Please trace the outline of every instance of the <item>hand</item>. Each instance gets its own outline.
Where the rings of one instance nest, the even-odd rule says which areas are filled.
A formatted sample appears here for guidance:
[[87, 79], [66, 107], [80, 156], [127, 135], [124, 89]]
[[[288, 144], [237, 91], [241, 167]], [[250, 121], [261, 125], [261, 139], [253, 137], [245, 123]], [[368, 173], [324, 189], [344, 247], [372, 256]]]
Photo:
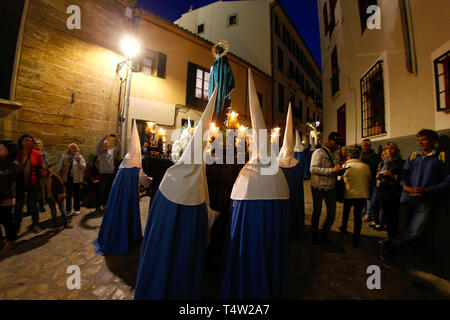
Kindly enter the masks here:
[[147, 148], [148, 147], [148, 143], [146, 141], [143, 146], [143, 148]]
[[81, 158], [78, 154], [75, 158], [75, 159], [79, 164], [81, 162]]
[[339, 170], [343, 170], [342, 169], [341, 165], [337, 165], [333, 168], [332, 169], [332, 173], [335, 173], [341, 171]]
[[390, 176], [391, 174], [392, 173], [388, 170], [384, 170], [383, 174], [387, 176]]
[[424, 188], [413, 188], [405, 185], [403, 188], [403, 190], [409, 193], [410, 197], [422, 197], [423, 195], [420, 190]]

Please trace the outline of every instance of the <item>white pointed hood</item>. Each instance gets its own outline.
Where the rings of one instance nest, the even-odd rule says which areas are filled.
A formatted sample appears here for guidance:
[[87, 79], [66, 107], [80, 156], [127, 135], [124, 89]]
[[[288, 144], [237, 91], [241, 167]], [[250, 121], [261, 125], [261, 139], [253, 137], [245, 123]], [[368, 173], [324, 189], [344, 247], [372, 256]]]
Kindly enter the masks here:
[[130, 143], [128, 152], [124, 158], [119, 168], [119, 169], [126, 168], [132, 168], [136, 167], [138, 168], [142, 168], [142, 160], [140, 140], [137, 129], [136, 122], [133, 118], [132, 127], [131, 141]]
[[265, 165], [260, 163], [261, 154], [257, 143], [259, 129], [266, 129], [265, 123], [257, 95], [251, 70], [249, 68], [248, 73], [249, 101], [253, 136], [253, 141], [252, 146], [253, 150], [251, 158], [241, 171], [233, 187], [231, 195], [231, 199], [236, 200], [266, 200], [289, 199], [289, 188], [283, 172], [278, 168], [278, 160], [273, 149], [270, 156], [272, 163]]
[[305, 148], [300, 138], [299, 130], [295, 130], [295, 143], [294, 152], [302, 152], [304, 149]]
[[288, 110], [285, 130], [283, 144], [278, 158], [279, 162], [279, 166], [283, 168], [291, 168], [297, 166], [298, 160], [294, 156], [294, 141], [293, 128], [292, 107], [290, 102]]
[[205, 163], [203, 159], [203, 151], [206, 143], [203, 139], [203, 135], [209, 128], [211, 121], [218, 90], [216, 86], [212, 96], [196, 128], [193, 136], [182, 155], [176, 164], [168, 169], [165, 174], [159, 187], [160, 190], [167, 199], [178, 204], [190, 206], [200, 205], [206, 202], [209, 206], [209, 197], [206, 176], [206, 170]]

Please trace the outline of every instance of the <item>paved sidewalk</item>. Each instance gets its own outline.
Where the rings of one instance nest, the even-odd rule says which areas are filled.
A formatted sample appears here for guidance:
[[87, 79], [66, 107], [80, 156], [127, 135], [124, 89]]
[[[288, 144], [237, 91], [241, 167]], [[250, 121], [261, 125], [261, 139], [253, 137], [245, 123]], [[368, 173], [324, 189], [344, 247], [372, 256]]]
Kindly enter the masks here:
[[[7, 257], [0, 257], [0, 300], [12, 299], [17, 300], [38, 299], [87, 300], [132, 299], [137, 272], [140, 250], [140, 246], [133, 247], [126, 257], [103, 257], [96, 254], [92, 242], [97, 236], [103, 216], [83, 207], [80, 216], [73, 218], [74, 229], [64, 229], [54, 232], [50, 227], [50, 212], [41, 213], [43, 231], [38, 235], [28, 232], [26, 228], [31, 222], [31, 217], [25, 217], [18, 245]], [[450, 283], [443, 279], [410, 266], [403, 266], [390, 270], [383, 268], [377, 258], [378, 240], [385, 237], [385, 233], [372, 230], [364, 222], [360, 249], [352, 248], [351, 235], [341, 235], [338, 231], [341, 217], [342, 205], [338, 205], [337, 215], [331, 236], [333, 243], [330, 247], [311, 247], [309, 232], [312, 208], [311, 194], [308, 182], [305, 182], [306, 230], [303, 240], [292, 244], [290, 248], [290, 263], [289, 270], [290, 298], [296, 299], [450, 299]], [[218, 265], [208, 263], [206, 270], [205, 299], [218, 299]], [[366, 282], [369, 275], [365, 271], [369, 265], [381, 265], [381, 290], [367, 290]], [[70, 265], [78, 265], [81, 271], [81, 289], [69, 290], [67, 286], [67, 280], [71, 275], [66, 272]], [[141, 200], [141, 218], [143, 231], [147, 220], [149, 198], [144, 196]], [[349, 232], [353, 227], [350, 217]]]

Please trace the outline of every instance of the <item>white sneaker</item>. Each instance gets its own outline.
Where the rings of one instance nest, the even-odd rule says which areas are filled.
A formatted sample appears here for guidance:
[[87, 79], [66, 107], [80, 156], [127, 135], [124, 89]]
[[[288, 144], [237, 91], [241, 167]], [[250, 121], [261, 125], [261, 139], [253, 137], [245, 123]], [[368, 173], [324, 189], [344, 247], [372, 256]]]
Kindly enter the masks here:
[[79, 216], [80, 215], [80, 211], [75, 211], [74, 214], [74, 216]]

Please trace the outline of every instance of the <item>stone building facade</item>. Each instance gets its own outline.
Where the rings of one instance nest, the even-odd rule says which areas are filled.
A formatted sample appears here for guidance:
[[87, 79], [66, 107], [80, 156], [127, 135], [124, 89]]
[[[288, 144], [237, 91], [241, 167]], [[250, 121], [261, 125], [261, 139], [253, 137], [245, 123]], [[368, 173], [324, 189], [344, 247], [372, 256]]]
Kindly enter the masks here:
[[[23, 7], [20, 28], [17, 34], [17, 45], [9, 99], [1, 99], [0, 138], [16, 140], [25, 133], [41, 138], [50, 157], [50, 163], [56, 163], [61, 153], [65, 152], [69, 143], [77, 143], [81, 153], [86, 156], [95, 152], [95, 148], [100, 138], [116, 129], [120, 83], [119, 76], [116, 72], [117, 64], [125, 59], [121, 54], [120, 43], [122, 37], [133, 30], [134, 20], [125, 15], [127, 7], [135, 8], [136, 0], [23, 0]], [[67, 9], [74, 4], [80, 8], [81, 29], [68, 29], [67, 21], [74, 12]]]

